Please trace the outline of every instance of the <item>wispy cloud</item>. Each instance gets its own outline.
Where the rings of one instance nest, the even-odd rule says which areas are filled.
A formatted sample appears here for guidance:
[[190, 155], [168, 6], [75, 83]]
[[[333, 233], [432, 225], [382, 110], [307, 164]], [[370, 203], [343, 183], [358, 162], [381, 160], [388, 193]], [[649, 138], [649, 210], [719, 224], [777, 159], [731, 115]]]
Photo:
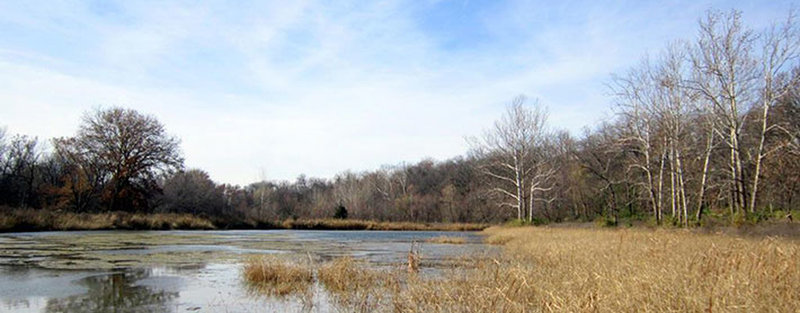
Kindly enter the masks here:
[[520, 92], [539, 99], [550, 108], [553, 126], [576, 131], [607, 113], [603, 84], [609, 74], [633, 64], [645, 51], [653, 51], [672, 39], [693, 37], [696, 19], [708, 8], [740, 7], [756, 26], [784, 13], [790, 2], [674, 2], [665, 3], [619, 2], [614, 3], [527, 1], [482, 2], [468, 1], [307, 1], [248, 2], [64, 1], [0, 3], [0, 123], [12, 131], [47, 138], [73, 134], [82, 112], [100, 105], [123, 105], [154, 114], [182, 139], [188, 165], [207, 169], [216, 180], [244, 184], [260, 178], [262, 168], [271, 179], [292, 179], [301, 173], [329, 177], [344, 169], [365, 170], [385, 164], [431, 157], [442, 159], [463, 153], [467, 148], [462, 136], [476, 134], [495, 119], [508, 101]]

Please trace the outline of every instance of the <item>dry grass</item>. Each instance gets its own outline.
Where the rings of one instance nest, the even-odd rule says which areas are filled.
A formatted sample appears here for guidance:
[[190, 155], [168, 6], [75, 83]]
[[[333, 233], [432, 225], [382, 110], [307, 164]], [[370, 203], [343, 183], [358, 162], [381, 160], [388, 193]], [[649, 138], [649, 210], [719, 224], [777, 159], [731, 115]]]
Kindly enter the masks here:
[[496, 245], [504, 245], [516, 238], [520, 237], [521, 232], [517, 232], [514, 230], [522, 230], [527, 228], [513, 227], [505, 227], [493, 226], [495, 227], [490, 227], [484, 230], [483, 234], [488, 236], [484, 240], [485, 244]]
[[438, 237], [431, 238], [425, 241], [429, 243], [446, 244], [465, 244], [467, 240], [463, 237], [445, 236], [440, 236]]
[[382, 222], [365, 220], [317, 219], [288, 220], [274, 223], [270, 222], [239, 221], [222, 218], [218, 218], [213, 221], [207, 218], [189, 214], [159, 213], [150, 213], [146, 214], [119, 212], [93, 213], [76, 213], [59, 211], [24, 209], [14, 209], [0, 206], [0, 232], [25, 231], [80, 230], [111, 230], [115, 229], [134, 230], [204, 229], [216, 229], [215, 222], [222, 228], [252, 228], [273, 229], [278, 228], [293, 229], [336, 230], [396, 230], [403, 231], [407, 230], [426, 231], [479, 231], [487, 228], [489, 224], [445, 223]]
[[260, 294], [283, 296], [296, 296], [304, 302], [313, 303], [313, 294], [311, 286], [315, 283], [313, 267], [318, 267], [315, 280], [325, 287], [331, 297], [332, 303], [345, 312], [374, 312], [382, 308], [388, 307], [390, 294], [389, 288], [396, 288], [397, 284], [396, 279], [384, 272], [373, 269], [366, 264], [349, 257], [339, 258], [319, 266], [310, 262], [300, 263], [294, 262], [270, 256], [258, 256], [247, 259], [243, 270], [244, 278], [254, 291]]
[[531, 311], [664, 312], [671, 311], [690, 312], [799, 312], [800, 306], [800, 243], [791, 240], [771, 238], [749, 239], [720, 235], [705, 235], [679, 230], [621, 230], [542, 228], [498, 228], [489, 230], [489, 241], [499, 241], [495, 237], [503, 238], [506, 253], [498, 259], [478, 262], [474, 269], [455, 269], [444, 279], [413, 279], [393, 297], [394, 310], [400, 312], [527, 312]]
[[329, 291], [336, 293], [348, 292], [358, 290], [369, 289], [375, 287], [380, 275], [373, 270], [367, 269], [365, 265], [357, 261], [351, 257], [342, 257], [327, 263], [320, 267], [318, 274], [319, 279]]
[[243, 270], [243, 274], [245, 279], [250, 285], [258, 290], [271, 295], [278, 295], [282, 296], [307, 291], [313, 282], [313, 273], [308, 267], [286, 260], [279, 259], [272, 256], [256, 256], [248, 259], [245, 263]]
[[76, 213], [40, 210], [16, 210], [6, 209], [0, 211], [0, 232], [21, 231], [66, 230], [101, 230], [120, 229], [131, 230], [142, 229], [155, 230], [178, 229], [214, 229], [212, 222], [204, 218], [188, 214], [136, 214], [121, 212], [97, 213]]
[[371, 269], [368, 265], [349, 257], [342, 257], [325, 264], [318, 270], [318, 279], [330, 293], [337, 304], [347, 312], [376, 312], [382, 307], [388, 306], [389, 297], [391, 293], [387, 290], [397, 287], [397, 279], [386, 273]]
[[392, 272], [380, 272], [369, 269], [369, 265], [350, 258], [342, 258], [322, 265], [317, 272], [318, 280], [331, 294], [336, 303], [349, 312], [598, 312], [800, 312], [800, 241], [771, 237], [752, 238], [715, 234], [700, 234], [687, 230], [643, 229], [628, 229], [499, 227], [486, 230], [487, 241], [504, 244], [503, 253], [495, 258], [468, 260], [435, 276], [407, 274], [399, 268]]
[[300, 219], [298, 220], [286, 220], [278, 226], [288, 229], [304, 229], [327, 230], [384, 230], [417, 231], [478, 231], [488, 228], [489, 224], [451, 223], [425, 223], [403, 222], [386, 222], [365, 220], [345, 219]]

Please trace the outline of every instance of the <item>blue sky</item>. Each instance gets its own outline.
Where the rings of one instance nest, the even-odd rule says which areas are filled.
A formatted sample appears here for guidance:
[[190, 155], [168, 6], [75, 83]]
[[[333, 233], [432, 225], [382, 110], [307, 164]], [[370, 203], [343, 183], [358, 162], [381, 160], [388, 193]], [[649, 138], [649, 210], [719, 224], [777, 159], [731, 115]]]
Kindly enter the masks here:
[[605, 85], [611, 73], [624, 71], [646, 54], [655, 54], [670, 41], [694, 38], [698, 19], [709, 9], [741, 9], [749, 26], [759, 28], [785, 16], [793, 1], [262, 1], [0, 1], [0, 124], [10, 133], [28, 134], [44, 140], [74, 134], [82, 113], [97, 107], [124, 106], [157, 116], [171, 133], [181, 138], [187, 166], [206, 169], [216, 181], [245, 184], [262, 179], [293, 179], [301, 174], [326, 178], [346, 169], [358, 171], [431, 157], [440, 160], [463, 154], [468, 148], [465, 136], [477, 135], [499, 116], [508, 102], [521, 93], [549, 108], [551, 126], [579, 133], [582, 128], [612, 115]]

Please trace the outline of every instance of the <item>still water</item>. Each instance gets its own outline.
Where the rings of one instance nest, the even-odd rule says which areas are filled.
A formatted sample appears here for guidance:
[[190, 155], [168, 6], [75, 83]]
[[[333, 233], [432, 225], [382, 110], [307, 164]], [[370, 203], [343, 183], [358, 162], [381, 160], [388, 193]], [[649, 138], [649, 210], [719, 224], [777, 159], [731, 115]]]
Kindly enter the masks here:
[[[435, 275], [462, 257], [496, 253], [492, 247], [481, 244], [482, 237], [476, 233], [460, 232], [372, 231], [319, 231], [271, 230], [265, 231], [120, 231], [17, 233], [0, 234], [0, 312], [279, 312], [306, 311], [321, 312], [336, 311], [323, 290], [316, 290], [312, 305], [290, 297], [276, 298], [255, 293], [247, 287], [241, 277], [242, 262], [252, 255], [271, 254], [300, 257], [319, 263], [341, 256], [352, 256], [366, 261], [373, 267], [402, 272], [412, 241], [422, 242], [422, 275]], [[440, 236], [464, 237], [467, 243], [459, 245], [424, 243], [428, 239]]]

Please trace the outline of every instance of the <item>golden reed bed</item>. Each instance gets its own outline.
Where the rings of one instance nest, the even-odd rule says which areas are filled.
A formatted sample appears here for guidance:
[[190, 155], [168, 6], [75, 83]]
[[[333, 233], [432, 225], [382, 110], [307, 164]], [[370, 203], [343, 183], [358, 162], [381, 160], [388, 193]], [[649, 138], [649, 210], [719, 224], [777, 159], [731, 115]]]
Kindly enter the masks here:
[[334, 279], [330, 277], [348, 277], [362, 270], [365, 265], [348, 259], [320, 266], [319, 276], [332, 292], [353, 291], [346, 302], [359, 305], [348, 309], [353, 311], [414, 312], [800, 312], [800, 242], [776, 238], [743, 238], [724, 235], [702, 234], [684, 230], [541, 228], [522, 227], [518, 228], [491, 228], [485, 231], [488, 242], [503, 245], [503, 253], [496, 257], [474, 258], [450, 269], [443, 275], [432, 277], [410, 274], [399, 268], [393, 271], [375, 272], [358, 279]]

